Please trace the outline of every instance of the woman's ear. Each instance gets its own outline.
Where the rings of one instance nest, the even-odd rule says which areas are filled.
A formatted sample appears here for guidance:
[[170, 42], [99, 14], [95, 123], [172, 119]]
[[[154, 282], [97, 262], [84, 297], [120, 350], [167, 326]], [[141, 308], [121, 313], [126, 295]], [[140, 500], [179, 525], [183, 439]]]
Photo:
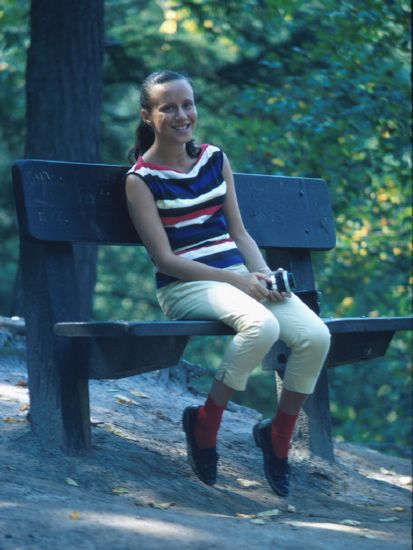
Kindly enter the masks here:
[[150, 117], [149, 113], [146, 109], [142, 109], [141, 112], [141, 119], [142, 119], [144, 123], [148, 124], [150, 126], [152, 123], [149, 117]]

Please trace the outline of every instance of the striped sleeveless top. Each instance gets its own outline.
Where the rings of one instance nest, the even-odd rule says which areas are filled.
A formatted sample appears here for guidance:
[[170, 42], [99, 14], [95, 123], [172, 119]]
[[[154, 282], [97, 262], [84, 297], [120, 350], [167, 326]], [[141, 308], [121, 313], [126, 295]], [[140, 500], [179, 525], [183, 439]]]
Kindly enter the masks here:
[[[222, 211], [226, 195], [226, 183], [222, 175], [223, 163], [223, 152], [215, 146], [204, 144], [201, 148], [201, 152], [193, 168], [187, 174], [167, 167], [145, 162], [141, 157], [127, 173], [137, 175], [144, 181], [152, 193], [172, 250], [177, 255], [218, 268], [224, 268], [245, 262], [228, 232], [226, 220]], [[178, 280], [156, 270], [156, 287], [160, 288]]]

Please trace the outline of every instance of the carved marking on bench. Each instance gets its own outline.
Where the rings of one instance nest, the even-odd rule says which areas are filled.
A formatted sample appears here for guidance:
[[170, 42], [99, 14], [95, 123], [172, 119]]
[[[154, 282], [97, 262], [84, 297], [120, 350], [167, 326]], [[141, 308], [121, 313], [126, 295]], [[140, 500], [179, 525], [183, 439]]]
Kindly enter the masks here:
[[50, 181], [51, 179], [50, 175], [49, 174], [46, 170], [41, 170], [43, 171], [35, 172], [34, 172], [32, 176], [35, 181], [37, 182], [44, 183], [46, 179], [46, 181]]

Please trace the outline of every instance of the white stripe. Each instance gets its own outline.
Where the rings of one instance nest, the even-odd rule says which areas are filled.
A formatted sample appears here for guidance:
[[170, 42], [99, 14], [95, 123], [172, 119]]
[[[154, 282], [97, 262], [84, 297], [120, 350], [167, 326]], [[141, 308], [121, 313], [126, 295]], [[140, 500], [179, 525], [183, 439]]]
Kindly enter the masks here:
[[219, 185], [208, 192], [193, 198], [187, 199], [175, 199], [157, 200], [156, 203], [157, 208], [164, 209], [181, 208], [201, 204], [210, 200], [217, 197], [225, 195], [226, 191], [226, 182], [222, 181]]
[[203, 244], [203, 243], [217, 241], [229, 239], [231, 238], [229, 234], [227, 233], [215, 237], [199, 241], [197, 243], [193, 243], [190, 245], [183, 247], [175, 249], [174, 248], [174, 253], [180, 252], [185, 250], [188, 249], [194, 248], [194, 246], [199, 246]]
[[201, 248], [178, 255], [183, 258], [190, 259], [194, 259], [205, 256], [211, 255], [233, 249], [236, 249], [236, 244], [232, 241], [229, 242], [221, 243], [214, 246], [201, 247]]
[[210, 218], [211, 218], [211, 215], [207, 214], [209, 215], [204, 215], [194, 218], [187, 220], [182, 221], [174, 224], [163, 224], [165, 228], [169, 228], [171, 227], [178, 228], [185, 227], [191, 225], [196, 225], [204, 223], [204, 222]]

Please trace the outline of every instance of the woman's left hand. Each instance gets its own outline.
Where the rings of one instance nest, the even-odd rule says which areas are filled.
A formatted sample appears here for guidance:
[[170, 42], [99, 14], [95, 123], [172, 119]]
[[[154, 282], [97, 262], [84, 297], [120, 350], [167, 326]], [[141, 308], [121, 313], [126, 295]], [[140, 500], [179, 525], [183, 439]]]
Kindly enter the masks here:
[[[274, 302], [283, 301], [287, 298], [291, 298], [291, 293], [287, 292], [279, 292], [279, 291], [275, 289], [269, 291], [268, 300]], [[275, 272], [284, 271], [283, 268], [278, 268]], [[267, 279], [271, 282], [270, 278]]]
[[286, 292], [281, 292], [281, 293], [275, 290], [270, 290], [269, 293], [268, 300], [272, 302], [284, 301], [287, 298], [291, 297], [291, 294]]

